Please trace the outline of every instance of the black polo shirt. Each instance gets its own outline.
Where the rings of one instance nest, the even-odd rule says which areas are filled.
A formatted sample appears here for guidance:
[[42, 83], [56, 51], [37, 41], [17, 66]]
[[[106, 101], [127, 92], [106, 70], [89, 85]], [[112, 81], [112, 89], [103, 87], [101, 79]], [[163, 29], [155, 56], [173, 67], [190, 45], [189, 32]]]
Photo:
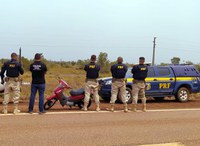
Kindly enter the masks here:
[[32, 73], [32, 84], [45, 84], [45, 73], [47, 72], [47, 68], [45, 64], [42, 62], [40, 61], [36, 61], [30, 65], [30, 70]]

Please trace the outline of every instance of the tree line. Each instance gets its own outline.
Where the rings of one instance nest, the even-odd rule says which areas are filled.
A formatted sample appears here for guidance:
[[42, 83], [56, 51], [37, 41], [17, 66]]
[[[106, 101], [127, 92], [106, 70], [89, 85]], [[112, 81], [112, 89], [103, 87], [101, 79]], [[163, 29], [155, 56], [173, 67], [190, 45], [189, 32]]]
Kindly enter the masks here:
[[[49, 69], [52, 68], [58, 67], [71, 68], [80, 69], [80, 70], [84, 69], [85, 64], [89, 63], [91, 61], [88, 59], [82, 60], [80, 59], [76, 61], [54, 61], [48, 60], [44, 58], [43, 61], [47, 66]], [[110, 67], [117, 62], [115, 61], [110, 61], [108, 58], [108, 54], [105, 52], [100, 52], [98, 56], [97, 57], [97, 65], [98, 63], [101, 67], [101, 73], [109, 73], [110, 71]], [[29, 70], [29, 68], [30, 64], [34, 61], [32, 59], [28, 59], [28, 58], [23, 57], [21, 58], [23, 67], [25, 70]], [[178, 57], [173, 57], [171, 60], [171, 64], [180, 64], [180, 60], [182, 60]], [[195, 64], [191, 61], [185, 61], [184, 64], [195, 65], [198, 70], [200, 71], [200, 64]], [[9, 59], [0, 59], [0, 65], [1, 65], [6, 61]], [[162, 63], [160, 64], [157, 65], [165, 66], [169, 64], [168, 63]], [[134, 64], [125, 63], [130, 67]]]
[[[189, 61], [183, 61], [184, 63], [182, 64], [191, 65], [195, 65], [195, 66], [199, 71], [200, 73], [200, 63], [196, 64], [195, 64], [191, 61], [187, 60]], [[179, 65], [181, 60], [181, 58], [177, 57], [173, 57], [171, 60], [171, 64], [174, 64]], [[159, 65], [164, 66], [169, 65], [166, 63], [162, 63]]]
[[[44, 58], [43, 61], [47, 66], [49, 69], [59, 67], [69, 68], [84, 69], [85, 65], [86, 64], [90, 62], [90, 59], [80, 60], [82, 59], [80, 59], [76, 61], [54, 61], [48, 60]], [[106, 73], [110, 72], [110, 66], [116, 63], [115, 61], [113, 62], [109, 61], [108, 56], [108, 54], [104, 52], [100, 52], [100, 53], [97, 57], [97, 65], [98, 63], [101, 67], [101, 71], [102, 73]], [[33, 59], [30, 59], [23, 57], [21, 59], [23, 67], [25, 70], [29, 70], [29, 67], [30, 65], [33, 61]], [[9, 59], [0, 59], [0, 65], [1, 65]]]

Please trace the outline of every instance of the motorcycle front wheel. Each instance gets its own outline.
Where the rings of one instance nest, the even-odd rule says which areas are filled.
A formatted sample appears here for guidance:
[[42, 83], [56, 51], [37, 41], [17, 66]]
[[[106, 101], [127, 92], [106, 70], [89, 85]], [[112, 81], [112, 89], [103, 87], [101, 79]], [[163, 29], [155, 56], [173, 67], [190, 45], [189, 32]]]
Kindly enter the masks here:
[[44, 105], [44, 109], [47, 110], [48, 110], [52, 107], [54, 106], [57, 101], [58, 100], [54, 98], [51, 100], [47, 100]]
[[[82, 100], [78, 103], [78, 106], [81, 110], [84, 106], [84, 99]], [[89, 108], [90, 107], [92, 102], [90, 98], [87, 108]]]

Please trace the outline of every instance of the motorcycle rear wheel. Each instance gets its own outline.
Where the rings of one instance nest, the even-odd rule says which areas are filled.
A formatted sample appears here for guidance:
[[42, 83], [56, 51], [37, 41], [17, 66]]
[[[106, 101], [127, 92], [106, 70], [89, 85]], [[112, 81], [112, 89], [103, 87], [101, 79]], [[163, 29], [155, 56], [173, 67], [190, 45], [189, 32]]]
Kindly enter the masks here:
[[[78, 103], [78, 106], [81, 110], [84, 106], [84, 100], [82, 100]], [[89, 108], [90, 107], [92, 102], [90, 98], [87, 108]]]
[[57, 101], [57, 99], [53, 98], [55, 99], [49, 100], [47, 100], [44, 105], [44, 109], [47, 110], [48, 110], [52, 107], [54, 106]]

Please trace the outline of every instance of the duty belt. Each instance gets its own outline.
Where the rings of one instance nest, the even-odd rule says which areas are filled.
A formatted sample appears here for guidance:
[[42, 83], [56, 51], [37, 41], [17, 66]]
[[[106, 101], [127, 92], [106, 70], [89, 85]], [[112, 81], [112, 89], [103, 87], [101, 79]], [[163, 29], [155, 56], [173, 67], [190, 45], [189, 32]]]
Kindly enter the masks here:
[[5, 77], [5, 81], [8, 82], [9, 81], [13, 81], [17, 82], [20, 81], [19, 77]]
[[113, 83], [115, 81], [125, 81], [125, 79], [123, 78], [114, 78], [112, 79]]
[[133, 83], [145, 83], [145, 80], [133, 80]]
[[86, 78], [86, 82], [89, 81], [99, 82], [96, 80], [98, 79], [94, 79]]

